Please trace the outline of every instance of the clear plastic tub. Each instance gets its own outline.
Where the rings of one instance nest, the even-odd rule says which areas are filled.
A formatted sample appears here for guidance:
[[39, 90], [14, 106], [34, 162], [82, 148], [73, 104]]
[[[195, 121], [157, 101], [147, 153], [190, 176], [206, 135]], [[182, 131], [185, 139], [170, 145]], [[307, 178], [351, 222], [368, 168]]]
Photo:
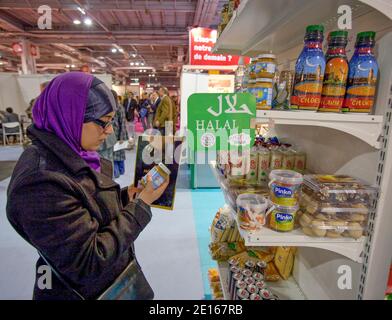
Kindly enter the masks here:
[[337, 204], [350, 202], [351, 203], [363, 203], [369, 205], [375, 194], [377, 189], [367, 184], [363, 181], [346, 175], [304, 175], [304, 181], [303, 192], [311, 197], [316, 201], [320, 203], [325, 203], [325, 202]]
[[269, 203], [267, 199], [259, 195], [246, 193], [238, 196], [236, 201], [239, 226], [242, 229], [251, 231], [260, 230], [265, 223], [265, 216]]
[[303, 180], [302, 174], [296, 172], [291, 170], [272, 170], [269, 176], [270, 180], [269, 186], [270, 188], [270, 198], [273, 203], [282, 206], [287, 206], [291, 207], [295, 206], [299, 204], [300, 197], [301, 187]]
[[322, 216], [323, 220], [308, 213], [302, 213], [300, 210], [298, 213], [298, 223], [304, 233], [309, 236], [315, 237], [340, 238], [352, 238], [357, 239], [361, 237], [365, 234], [367, 223], [366, 221], [361, 222], [355, 221], [351, 221], [342, 219], [342, 217], [338, 218], [325, 215]]

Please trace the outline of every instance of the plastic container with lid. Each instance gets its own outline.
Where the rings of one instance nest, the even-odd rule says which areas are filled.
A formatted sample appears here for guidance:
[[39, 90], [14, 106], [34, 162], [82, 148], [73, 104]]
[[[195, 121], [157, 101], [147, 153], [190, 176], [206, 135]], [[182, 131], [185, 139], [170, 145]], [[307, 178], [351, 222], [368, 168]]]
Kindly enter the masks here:
[[266, 215], [270, 215], [269, 222], [269, 226], [272, 230], [280, 232], [289, 232], [294, 229], [296, 214], [299, 208], [299, 206], [290, 207], [273, 205]]
[[270, 110], [272, 107], [272, 102], [273, 84], [273, 80], [268, 78], [258, 78], [257, 77], [254, 91], [256, 99], [256, 105], [257, 109], [264, 110]]
[[277, 65], [276, 56], [273, 54], [262, 54], [257, 57], [257, 60], [255, 70], [258, 79], [259, 78], [269, 78], [273, 79], [275, 77]]
[[306, 235], [314, 237], [342, 238], [348, 238], [346, 237], [357, 239], [364, 235], [366, 230], [367, 222], [365, 221], [362, 222], [346, 220], [333, 217], [329, 217], [326, 219], [320, 219], [307, 213], [301, 213], [299, 210], [298, 218], [298, 222], [302, 230]]
[[302, 186], [303, 178], [302, 174], [296, 172], [291, 170], [272, 170], [269, 176], [270, 180], [269, 186], [270, 188], [270, 198], [273, 203], [280, 206], [284, 206], [293, 207], [299, 205], [301, 186]]
[[378, 188], [373, 187], [361, 180], [347, 175], [304, 175], [304, 183], [303, 192], [312, 197], [315, 201], [323, 203], [328, 202], [328, 203], [339, 204], [350, 202], [351, 203], [363, 203], [369, 206]]
[[255, 57], [251, 62], [249, 66], [249, 73], [250, 79], [255, 79], [257, 78], [256, 67], [257, 60]]
[[265, 223], [265, 214], [268, 207], [268, 200], [260, 195], [247, 193], [239, 195], [236, 201], [239, 226], [241, 229], [253, 231], [260, 230]]

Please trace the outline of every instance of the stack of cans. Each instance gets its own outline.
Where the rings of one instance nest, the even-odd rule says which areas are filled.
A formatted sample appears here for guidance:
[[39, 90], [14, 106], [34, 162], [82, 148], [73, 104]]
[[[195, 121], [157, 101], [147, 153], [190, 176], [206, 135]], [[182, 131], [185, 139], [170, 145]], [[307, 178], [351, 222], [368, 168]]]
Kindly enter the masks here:
[[264, 274], [267, 264], [262, 261], [255, 263], [250, 260], [245, 262], [245, 268], [240, 268], [237, 261], [229, 260], [229, 279], [228, 279], [230, 299], [233, 300], [278, 300], [277, 296], [270, 291], [264, 281]]

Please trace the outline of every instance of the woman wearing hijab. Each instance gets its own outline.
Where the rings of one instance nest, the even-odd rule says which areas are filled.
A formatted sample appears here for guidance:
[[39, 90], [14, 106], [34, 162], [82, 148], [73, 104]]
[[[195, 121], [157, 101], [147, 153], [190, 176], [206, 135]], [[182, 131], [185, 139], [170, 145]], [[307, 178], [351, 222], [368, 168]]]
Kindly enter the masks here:
[[[26, 130], [33, 143], [23, 153], [14, 170], [8, 190], [7, 209], [7, 216], [12, 225], [21, 236], [39, 251], [70, 286], [88, 299], [95, 299], [111, 285], [119, 275], [134, 259], [133, 243], [151, 219], [150, 204], [160, 197], [169, 182], [154, 191], [151, 180], [143, 190], [136, 190], [131, 186], [122, 190], [112, 179], [110, 162], [99, 158], [96, 151], [100, 145], [112, 131], [112, 121], [116, 106], [111, 92], [101, 81], [91, 75], [78, 72], [71, 72], [59, 76], [52, 80], [38, 98], [33, 109], [34, 124]], [[40, 284], [42, 273], [39, 266], [46, 265], [41, 257], [37, 262], [37, 270], [33, 299], [41, 300], [46, 299], [79, 299], [53, 272], [51, 289], [47, 289]]]

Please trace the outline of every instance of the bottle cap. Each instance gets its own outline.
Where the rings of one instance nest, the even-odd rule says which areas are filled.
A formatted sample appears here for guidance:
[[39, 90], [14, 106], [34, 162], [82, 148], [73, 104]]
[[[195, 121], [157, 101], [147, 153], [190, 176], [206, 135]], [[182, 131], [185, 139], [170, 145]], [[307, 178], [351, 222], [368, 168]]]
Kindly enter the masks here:
[[309, 25], [308, 27], [307, 25], [306, 32], [308, 33], [315, 32], [319, 32], [323, 33], [324, 31], [324, 26], [322, 25]]
[[338, 30], [340, 31], [334, 31], [329, 34], [329, 37], [332, 38], [341, 37], [348, 38], [348, 31]]

